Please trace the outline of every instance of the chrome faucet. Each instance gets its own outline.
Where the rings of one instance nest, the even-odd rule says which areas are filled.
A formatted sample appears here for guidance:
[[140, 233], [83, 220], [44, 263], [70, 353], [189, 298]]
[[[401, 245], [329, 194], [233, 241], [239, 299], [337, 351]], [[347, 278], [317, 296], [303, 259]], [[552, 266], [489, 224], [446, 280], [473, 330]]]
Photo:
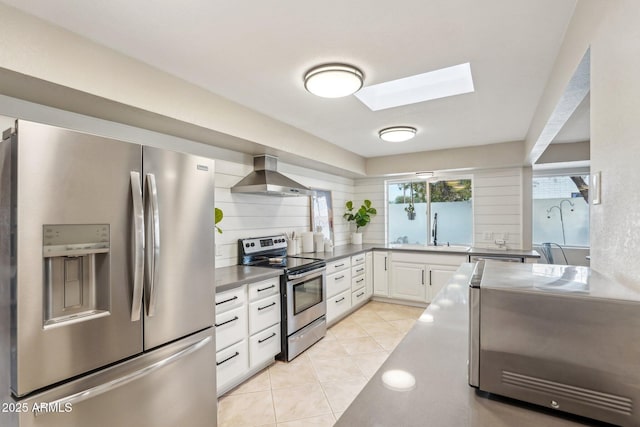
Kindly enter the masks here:
[[438, 212], [434, 213], [434, 217], [433, 221], [432, 228], [433, 246], [437, 246], [437, 222]]

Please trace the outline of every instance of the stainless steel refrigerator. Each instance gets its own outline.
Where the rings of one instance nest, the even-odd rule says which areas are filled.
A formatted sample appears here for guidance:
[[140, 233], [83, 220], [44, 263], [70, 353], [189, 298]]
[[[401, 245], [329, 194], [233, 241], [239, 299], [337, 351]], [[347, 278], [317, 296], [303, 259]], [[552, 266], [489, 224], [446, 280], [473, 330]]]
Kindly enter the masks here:
[[214, 169], [213, 160], [20, 120], [14, 129], [5, 132], [0, 148], [0, 403], [0, 426], [137, 426], [216, 426], [216, 406], [214, 311]]

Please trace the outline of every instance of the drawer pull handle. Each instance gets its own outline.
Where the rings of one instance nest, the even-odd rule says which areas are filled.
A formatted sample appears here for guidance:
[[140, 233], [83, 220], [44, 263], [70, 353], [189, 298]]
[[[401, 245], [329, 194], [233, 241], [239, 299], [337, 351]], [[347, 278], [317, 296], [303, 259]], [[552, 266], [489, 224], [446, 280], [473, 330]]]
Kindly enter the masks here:
[[342, 275], [340, 276], [336, 277], [333, 279], [336, 281], [346, 278], [344, 277], [346, 276]]
[[360, 268], [355, 270], [357, 271], [355, 272], [359, 273], [364, 271], [364, 268]]
[[215, 304], [216, 306], [222, 304], [233, 301], [234, 300], [238, 299], [238, 296], [235, 296], [231, 298], [223, 301], [217, 302]]
[[217, 367], [218, 366], [240, 355], [240, 353], [236, 352], [233, 355], [219, 362], [216, 362]]
[[339, 264], [337, 264], [333, 267], [336, 268], [342, 267], [346, 264], [343, 263]]
[[274, 285], [269, 286], [265, 288], [257, 289], [257, 292], [261, 292], [266, 290], [271, 289], [275, 287], [275, 283]]
[[344, 298], [346, 297], [343, 297], [335, 301], [335, 303], [338, 303], [346, 299]]
[[360, 283], [365, 280], [363, 279], [365, 278], [362, 278], [358, 280], [357, 279], [356, 283]]
[[364, 295], [366, 293], [363, 292], [361, 293], [356, 295], [357, 299], [358, 298]]
[[277, 335], [275, 332], [273, 333], [268, 337], [261, 340], [258, 340], [258, 343], [262, 343], [276, 336]]
[[239, 319], [236, 315], [234, 318], [226, 321], [219, 324], [216, 323], [215, 326], [218, 327], [235, 321]]
[[276, 305], [276, 302], [272, 302], [272, 303], [266, 306], [262, 307], [258, 307], [258, 311], [261, 311], [262, 310], [270, 307]]

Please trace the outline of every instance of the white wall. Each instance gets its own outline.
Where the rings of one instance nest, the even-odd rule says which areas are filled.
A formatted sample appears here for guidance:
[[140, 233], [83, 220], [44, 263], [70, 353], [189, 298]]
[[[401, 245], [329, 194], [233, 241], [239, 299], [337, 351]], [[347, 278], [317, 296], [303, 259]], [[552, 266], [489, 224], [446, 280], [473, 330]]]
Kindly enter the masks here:
[[[522, 197], [523, 191], [522, 168], [507, 168], [509, 169], [486, 170], [475, 172], [474, 177], [474, 246], [481, 248], [496, 248], [495, 239], [501, 239], [506, 241], [506, 247], [510, 249], [519, 249], [523, 247], [522, 228], [523, 214]], [[490, 233], [487, 239], [485, 233]]]
[[[280, 197], [246, 194], [232, 194], [229, 189], [252, 170], [252, 162], [242, 162], [218, 160], [216, 164], [215, 184], [216, 188], [216, 207], [223, 209], [224, 218], [219, 225], [224, 233], [216, 235], [217, 254], [216, 259], [216, 268], [238, 264], [238, 238], [265, 236], [276, 233], [293, 232], [299, 233], [311, 230], [310, 209], [310, 197]], [[344, 211], [343, 207], [346, 201], [352, 198], [354, 185], [353, 180], [290, 165], [279, 162], [278, 170], [304, 185], [317, 189], [331, 190], [334, 215], [334, 244], [341, 245], [349, 243], [349, 230], [341, 216]]]
[[591, 267], [607, 275], [614, 277], [619, 281], [640, 291], [640, 264], [637, 259], [640, 252], [640, 192], [636, 191], [640, 176], [638, 165], [640, 157], [640, 43], [640, 3], [636, 0], [618, 0], [610, 3], [608, 13], [604, 17], [591, 42], [591, 173], [602, 171], [602, 204], [591, 207]]

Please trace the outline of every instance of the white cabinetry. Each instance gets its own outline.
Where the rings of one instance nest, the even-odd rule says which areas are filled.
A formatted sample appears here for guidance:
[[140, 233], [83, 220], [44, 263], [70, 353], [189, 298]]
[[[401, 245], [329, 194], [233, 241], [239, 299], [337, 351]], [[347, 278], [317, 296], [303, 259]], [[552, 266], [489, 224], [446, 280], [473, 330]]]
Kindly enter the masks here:
[[394, 260], [391, 264], [391, 289], [390, 296], [394, 298], [424, 302], [426, 300], [427, 288], [425, 280], [426, 270], [426, 266], [423, 264], [400, 262]]
[[417, 253], [396, 251], [391, 254], [391, 279], [389, 289], [389, 297], [429, 303], [449, 280], [460, 264], [466, 261], [466, 256], [461, 255], [424, 253]]
[[220, 396], [275, 360], [274, 358], [281, 350], [281, 336], [280, 323], [281, 317], [279, 279], [277, 277], [259, 282], [240, 286], [231, 290], [216, 294], [216, 338], [217, 391]]
[[351, 273], [352, 277], [351, 288], [352, 293], [351, 298], [351, 306], [353, 308], [365, 302], [367, 297], [366, 288], [366, 253], [351, 256]]
[[371, 297], [373, 293], [373, 252], [367, 252], [365, 258], [365, 300]]
[[216, 332], [216, 374], [218, 395], [224, 389], [234, 383], [235, 379], [244, 376], [248, 371], [249, 367], [247, 323], [248, 319], [247, 306], [247, 286], [245, 285], [231, 290], [215, 294], [216, 316], [215, 324]]
[[388, 272], [389, 265], [389, 253], [385, 251], [373, 251], [373, 295], [387, 297], [389, 296], [389, 289], [388, 285], [389, 281], [389, 270]]
[[326, 287], [327, 299], [327, 324], [329, 325], [333, 323], [350, 310], [351, 306], [351, 288], [352, 284], [351, 273], [351, 261], [350, 257], [346, 257], [327, 263]]

